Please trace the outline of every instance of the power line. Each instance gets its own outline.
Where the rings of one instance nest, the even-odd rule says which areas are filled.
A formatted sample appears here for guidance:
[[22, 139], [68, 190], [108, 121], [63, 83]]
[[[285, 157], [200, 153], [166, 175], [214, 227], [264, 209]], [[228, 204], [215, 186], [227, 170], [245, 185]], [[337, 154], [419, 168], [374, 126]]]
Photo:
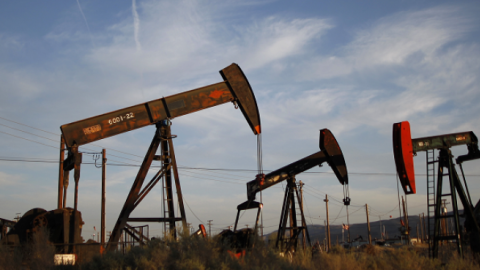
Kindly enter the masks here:
[[11, 120], [5, 118], [0, 116], [0, 119], [2, 119], [16, 124], [24, 126], [37, 130], [47, 133], [54, 135], [59, 136], [59, 134], [57, 134], [47, 131], [34, 127], [24, 124]]
[[196, 215], [190, 207], [188, 203], [185, 199], [184, 197], [183, 200], [187, 206], [188, 208], [195, 217], [196, 218], [198, 218], [196, 219], [202, 223], [200, 224], [204, 224], [204, 222], [196, 216]]
[[45, 137], [32, 133], [19, 129], [8, 126], [0, 123], [0, 125], [11, 129], [19, 131], [25, 133], [41, 138], [56, 142], [58, 141], [50, 138]]
[[[28, 125], [11, 120], [8, 119], [0, 116], [0, 119], [7, 121], [23, 126], [53, 135], [57, 136], [58, 137], [62, 135], [55, 133], [51, 132], [41, 129]], [[50, 140], [57, 141], [52, 139], [43, 137], [42, 136], [18, 129], [2, 124], [0, 124], [0, 125], [23, 132], [36, 136]], [[118, 152], [123, 154], [130, 155], [142, 158], [144, 157], [138, 155], [125, 152], [110, 148], [109, 147], [108, 150]], [[99, 145], [94, 144], [91, 144], [92, 146], [108, 149]], [[122, 158], [124, 157], [119, 157]]]
[[[231, 169], [213, 168], [195, 167], [197, 168], [191, 167], [184, 167], [185, 169], [194, 170], [219, 171], [224, 171], [247, 172], [257, 172], [256, 170], [244, 169]], [[13, 137], [25, 140], [60, 150], [60, 147], [50, 145], [37, 141], [29, 139], [2, 131], [0, 133], [6, 134]], [[362, 173], [350, 172], [349, 175], [382, 175], [393, 176], [397, 174], [391, 173]], [[38, 137], [53, 141], [55, 140], [37, 135], [19, 129], [11, 128], [13, 129], [21, 131]], [[302, 173], [317, 174], [333, 174], [333, 172], [304, 172]], [[109, 154], [109, 156], [116, 156], [114, 157], [125, 159], [136, 162], [140, 162], [140, 161], [127, 158], [115, 155]], [[480, 177], [480, 175], [469, 174], [465, 174], [465, 176], [472, 177]], [[105, 149], [122, 153], [127, 154], [129, 153], [123, 152], [109, 148], [105, 148]], [[339, 199], [331, 198], [339, 203], [343, 203]], [[414, 174], [417, 176], [426, 176], [426, 174]], [[96, 151], [88, 148], [82, 146], [83, 148], [92, 151]], [[263, 170], [266, 172], [270, 172], [273, 170]], [[140, 156], [132, 154], [128, 154], [134, 156], [141, 157]], [[139, 165], [128, 164], [134, 166], [141, 166]], [[44, 132], [51, 133], [43, 130], [39, 129]], [[0, 124], [4, 126], [6, 125]], [[317, 191], [321, 193], [323, 192]], [[5, 119], [1, 117], [0, 117], [0, 118]]]
[[0, 131], [0, 133], [6, 134], [17, 138], [25, 140], [36, 143], [46, 146], [57, 149], [59, 149], [59, 147], [54, 146], [45, 144], [37, 141], [25, 138], [15, 135], [11, 134], [6, 132]]

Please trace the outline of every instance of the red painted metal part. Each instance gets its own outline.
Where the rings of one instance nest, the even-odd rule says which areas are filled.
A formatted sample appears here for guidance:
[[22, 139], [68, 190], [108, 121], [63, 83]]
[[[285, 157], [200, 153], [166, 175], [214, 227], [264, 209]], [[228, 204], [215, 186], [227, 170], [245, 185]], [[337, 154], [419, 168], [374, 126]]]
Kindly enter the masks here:
[[399, 123], [395, 123], [393, 126], [393, 149], [395, 161], [397, 172], [405, 194], [416, 194], [415, 175], [413, 157], [414, 156], [409, 122], [408, 121], [404, 121]]
[[207, 238], [207, 235], [205, 227], [203, 224], [199, 224], [199, 228], [201, 231], [201, 235], [202, 233], [203, 238]]

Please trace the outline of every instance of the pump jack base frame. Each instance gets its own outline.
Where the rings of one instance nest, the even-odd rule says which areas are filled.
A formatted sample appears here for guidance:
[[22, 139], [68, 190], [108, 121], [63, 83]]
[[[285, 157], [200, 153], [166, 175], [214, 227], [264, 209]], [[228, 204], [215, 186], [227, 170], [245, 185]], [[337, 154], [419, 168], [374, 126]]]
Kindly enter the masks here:
[[[126, 222], [168, 222], [171, 235], [176, 238], [176, 222], [181, 221], [184, 228], [187, 226], [182, 194], [175, 157], [169, 121], [162, 121], [156, 124], [156, 132], [134, 182], [110, 237], [109, 241], [107, 245], [107, 250], [115, 250], [123, 230], [132, 227]], [[165, 180], [165, 184], [167, 207], [168, 217], [150, 218], [130, 218], [130, 215], [133, 211], [158, 182], [163, 176]], [[153, 160], [162, 160], [162, 167], [145, 186], [141, 191], [141, 189]], [[181, 217], [175, 217], [174, 203], [171, 176], [172, 170], [174, 176], [177, 198]], [[159, 147], [161, 147], [161, 155], [154, 155]], [[139, 238], [144, 239], [144, 237]]]

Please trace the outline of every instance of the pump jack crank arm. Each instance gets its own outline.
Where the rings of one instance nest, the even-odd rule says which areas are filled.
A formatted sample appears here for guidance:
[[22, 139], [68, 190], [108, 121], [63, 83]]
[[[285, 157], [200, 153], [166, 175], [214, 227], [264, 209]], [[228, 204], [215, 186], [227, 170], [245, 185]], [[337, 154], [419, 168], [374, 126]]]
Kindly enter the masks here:
[[248, 81], [243, 72], [237, 64], [233, 64], [220, 71], [224, 81], [214, 84], [155, 100], [96, 116], [61, 126], [62, 133], [69, 149], [76, 143], [78, 146], [147, 126], [152, 125], [163, 120], [175, 118], [228, 102], [236, 102], [240, 108], [255, 135], [261, 133], [259, 114], [255, 98]]

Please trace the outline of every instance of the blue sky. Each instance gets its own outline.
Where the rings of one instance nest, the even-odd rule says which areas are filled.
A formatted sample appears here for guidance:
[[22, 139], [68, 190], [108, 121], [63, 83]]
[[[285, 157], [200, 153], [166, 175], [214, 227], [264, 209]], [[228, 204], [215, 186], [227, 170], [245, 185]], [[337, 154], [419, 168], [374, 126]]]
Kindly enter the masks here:
[[[51, 210], [56, 207], [58, 168], [59, 127], [64, 124], [221, 81], [218, 71], [234, 62], [240, 65], [249, 80], [257, 99], [263, 127], [263, 165], [265, 170], [273, 170], [318, 151], [319, 129], [329, 128], [336, 137], [344, 153], [350, 175], [351, 223], [365, 222], [364, 203], [371, 207], [371, 221], [398, 216], [397, 188], [391, 142], [392, 123], [409, 120], [414, 138], [469, 130], [479, 134], [480, 70], [480, 25], [478, 1], [244, 1], [77, 1], [27, 2], [12, 1], [0, 3], [0, 158], [0, 217], [9, 219], [34, 207]], [[256, 141], [241, 113], [230, 104], [226, 104], [173, 120], [172, 132], [178, 136], [174, 141], [184, 197], [187, 203], [187, 221], [195, 225], [211, 220], [216, 231], [234, 223], [237, 205], [246, 200], [246, 183], [254, 178], [255, 172], [242, 170], [256, 170]], [[97, 152], [106, 147], [109, 165], [107, 169], [107, 230], [111, 230], [136, 174], [137, 167], [113, 166], [120, 163], [139, 164], [153, 136], [154, 128], [148, 127], [87, 145], [80, 149], [86, 152]], [[324, 195], [331, 197], [330, 218], [334, 224], [346, 223], [345, 210], [340, 202], [343, 197], [341, 186], [327, 165], [297, 176], [305, 183], [306, 216], [309, 224], [322, 224], [325, 217]], [[80, 182], [79, 207], [85, 220], [84, 237], [93, 234], [93, 226], [100, 227], [100, 170], [85, 163]], [[265, 228], [267, 232], [277, 229], [283, 193], [282, 185], [263, 192]], [[416, 156], [417, 194], [408, 196], [410, 214], [426, 213], [424, 153]], [[162, 216], [160, 185], [131, 216]], [[480, 196], [479, 171], [472, 160], [465, 168], [474, 201]], [[206, 171], [184, 167], [234, 169], [230, 171]], [[240, 224], [253, 223], [254, 217], [246, 213]], [[68, 192], [69, 206], [73, 206], [73, 182]], [[466, 154], [466, 147], [454, 148], [454, 155]], [[162, 234], [159, 226], [151, 226], [151, 235]], [[7, 161], [13, 159], [42, 162]], [[88, 154], [83, 160], [94, 160]]]

